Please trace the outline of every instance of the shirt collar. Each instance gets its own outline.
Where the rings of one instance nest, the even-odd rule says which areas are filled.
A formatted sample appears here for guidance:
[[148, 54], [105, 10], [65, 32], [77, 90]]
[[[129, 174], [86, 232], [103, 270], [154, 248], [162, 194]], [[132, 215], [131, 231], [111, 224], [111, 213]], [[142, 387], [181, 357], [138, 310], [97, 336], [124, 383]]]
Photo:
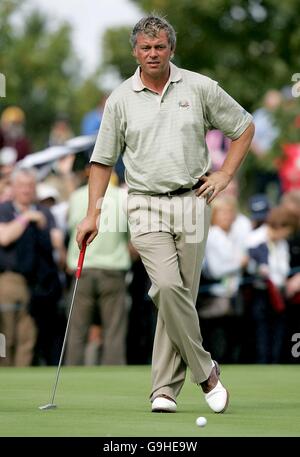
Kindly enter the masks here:
[[[135, 92], [139, 92], [145, 89], [146, 87], [143, 83], [140, 76], [140, 66], [139, 66], [132, 77], [132, 88]], [[170, 63], [170, 76], [168, 81], [167, 84], [172, 82], [173, 83], [180, 81], [182, 78], [182, 76], [179, 68], [171, 62]]]

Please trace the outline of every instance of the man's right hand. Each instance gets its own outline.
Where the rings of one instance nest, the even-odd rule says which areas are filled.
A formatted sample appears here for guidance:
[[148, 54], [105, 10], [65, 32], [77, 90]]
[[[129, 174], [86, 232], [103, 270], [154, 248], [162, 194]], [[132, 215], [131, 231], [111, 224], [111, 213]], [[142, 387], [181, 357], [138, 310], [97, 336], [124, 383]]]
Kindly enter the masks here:
[[88, 246], [94, 239], [97, 235], [98, 234], [98, 230], [99, 216], [94, 217], [88, 216], [87, 216], [78, 224], [77, 231], [76, 241], [80, 250], [81, 250], [83, 240], [86, 239], [86, 242]]
[[28, 210], [24, 212], [23, 211], [22, 216], [29, 222], [36, 223], [39, 229], [43, 230], [47, 225], [47, 220], [45, 216], [41, 211], [37, 210]]

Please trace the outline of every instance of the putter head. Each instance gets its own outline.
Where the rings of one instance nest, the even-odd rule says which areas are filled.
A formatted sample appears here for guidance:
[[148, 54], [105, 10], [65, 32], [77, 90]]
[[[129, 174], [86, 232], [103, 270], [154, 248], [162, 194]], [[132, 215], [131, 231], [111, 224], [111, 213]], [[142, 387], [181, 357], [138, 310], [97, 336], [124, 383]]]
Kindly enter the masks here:
[[40, 411], [41, 410], [45, 410], [56, 409], [57, 407], [56, 405], [52, 403], [52, 404], [50, 403], [42, 406], [39, 406]]

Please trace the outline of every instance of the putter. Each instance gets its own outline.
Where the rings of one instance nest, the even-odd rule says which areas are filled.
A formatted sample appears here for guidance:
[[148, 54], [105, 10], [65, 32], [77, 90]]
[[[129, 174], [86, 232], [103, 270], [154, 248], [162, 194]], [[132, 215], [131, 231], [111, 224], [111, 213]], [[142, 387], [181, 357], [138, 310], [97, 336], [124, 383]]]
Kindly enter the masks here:
[[54, 402], [56, 391], [60, 373], [61, 366], [65, 348], [68, 332], [74, 304], [78, 281], [81, 275], [86, 248], [86, 239], [82, 241], [82, 245], [79, 256], [77, 268], [76, 273], [76, 279], [72, 297], [71, 304], [64, 337], [60, 358], [57, 370], [56, 377], [51, 397], [50, 403], [39, 407], [40, 410], [48, 410], [57, 408], [57, 406]]

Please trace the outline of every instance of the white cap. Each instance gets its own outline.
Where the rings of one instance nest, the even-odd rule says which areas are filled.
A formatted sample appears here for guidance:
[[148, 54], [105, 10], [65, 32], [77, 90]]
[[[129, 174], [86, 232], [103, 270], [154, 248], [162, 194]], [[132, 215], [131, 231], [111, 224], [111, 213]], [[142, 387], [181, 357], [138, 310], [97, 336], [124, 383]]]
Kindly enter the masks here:
[[17, 152], [15, 148], [7, 146], [4, 146], [0, 151], [0, 165], [3, 166], [13, 165], [16, 163], [17, 157]]
[[53, 198], [55, 201], [59, 200], [59, 194], [56, 188], [45, 183], [39, 183], [38, 182], [36, 191], [38, 200], [43, 201], [41, 200], [45, 200], [49, 198]]

